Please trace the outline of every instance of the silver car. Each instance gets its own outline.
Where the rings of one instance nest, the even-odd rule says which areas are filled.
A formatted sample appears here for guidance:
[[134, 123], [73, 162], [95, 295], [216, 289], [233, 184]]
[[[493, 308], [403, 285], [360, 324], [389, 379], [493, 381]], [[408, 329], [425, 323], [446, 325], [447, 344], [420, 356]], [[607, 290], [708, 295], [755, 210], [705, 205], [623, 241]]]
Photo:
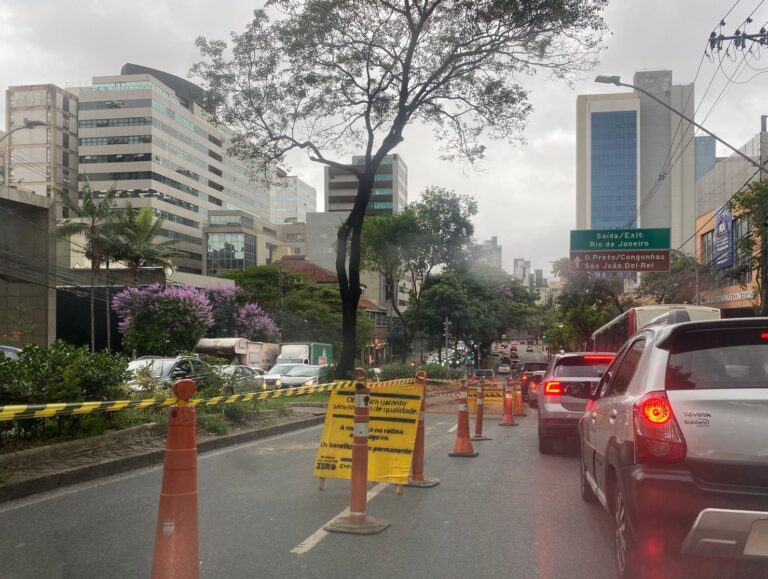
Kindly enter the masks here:
[[596, 384], [616, 355], [612, 353], [566, 353], [555, 358], [551, 361], [537, 393], [538, 413], [538, 428], [539, 450], [543, 455], [553, 452], [556, 440], [570, 437], [575, 438], [578, 431], [578, 423], [586, 408], [587, 403], [585, 399], [571, 396], [568, 389], [571, 384]]
[[278, 389], [282, 387], [282, 376], [287, 373], [291, 369], [301, 364], [295, 363], [283, 363], [274, 365], [263, 377], [263, 381], [264, 389], [269, 390]]
[[[601, 502], [615, 521], [616, 561], [619, 577], [661, 576], [669, 556], [680, 554], [768, 561], [768, 350], [768, 318], [727, 319], [653, 326], [638, 332], [625, 343], [595, 389], [573, 384], [570, 396], [591, 400], [579, 424], [581, 496], [588, 502]], [[768, 577], [766, 568], [750, 576]]]

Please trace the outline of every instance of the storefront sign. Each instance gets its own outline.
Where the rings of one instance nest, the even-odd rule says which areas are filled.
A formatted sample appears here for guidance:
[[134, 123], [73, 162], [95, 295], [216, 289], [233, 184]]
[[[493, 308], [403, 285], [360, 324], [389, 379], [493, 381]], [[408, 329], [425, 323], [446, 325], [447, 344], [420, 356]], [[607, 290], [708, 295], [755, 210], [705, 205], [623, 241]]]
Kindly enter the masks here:
[[733, 260], [733, 221], [731, 212], [724, 207], [715, 214], [715, 220], [713, 258], [713, 262], [716, 267], [721, 268], [732, 266]]

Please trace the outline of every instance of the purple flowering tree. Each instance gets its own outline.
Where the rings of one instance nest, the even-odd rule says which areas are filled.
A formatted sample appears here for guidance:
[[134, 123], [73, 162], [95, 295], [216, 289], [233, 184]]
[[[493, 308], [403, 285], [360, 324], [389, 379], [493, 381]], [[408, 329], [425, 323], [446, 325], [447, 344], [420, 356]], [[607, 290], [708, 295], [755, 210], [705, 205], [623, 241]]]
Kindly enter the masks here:
[[244, 303], [243, 293], [238, 286], [221, 286], [209, 289], [207, 294], [213, 308], [214, 323], [206, 334], [211, 337], [242, 337], [252, 340], [268, 341], [276, 337], [279, 333], [279, 328], [272, 318], [257, 303]]
[[126, 349], [133, 351], [140, 355], [145, 354], [172, 356], [184, 351], [192, 351], [197, 342], [214, 323], [211, 303], [203, 290], [186, 286], [171, 286], [164, 288], [157, 283], [145, 288], [130, 287], [118, 293], [113, 299], [112, 306], [118, 317], [119, 326]]

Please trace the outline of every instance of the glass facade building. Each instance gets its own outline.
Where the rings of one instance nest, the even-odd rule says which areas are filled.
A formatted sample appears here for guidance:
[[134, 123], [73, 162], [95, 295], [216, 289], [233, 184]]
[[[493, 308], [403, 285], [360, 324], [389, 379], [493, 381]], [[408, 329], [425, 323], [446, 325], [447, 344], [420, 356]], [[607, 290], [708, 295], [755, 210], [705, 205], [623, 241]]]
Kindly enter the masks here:
[[207, 275], [215, 276], [225, 271], [234, 270], [240, 270], [257, 265], [256, 256], [256, 237], [246, 233], [208, 233], [207, 238], [208, 259], [207, 264]]
[[638, 171], [637, 164], [637, 111], [611, 111], [591, 113], [591, 228], [596, 229], [623, 228], [636, 228]]

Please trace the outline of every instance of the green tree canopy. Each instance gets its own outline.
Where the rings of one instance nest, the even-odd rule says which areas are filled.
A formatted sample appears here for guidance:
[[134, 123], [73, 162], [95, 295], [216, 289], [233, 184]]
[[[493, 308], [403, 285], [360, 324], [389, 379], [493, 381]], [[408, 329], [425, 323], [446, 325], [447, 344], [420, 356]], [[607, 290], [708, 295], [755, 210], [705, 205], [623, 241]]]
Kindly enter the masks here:
[[[270, 0], [266, 6], [277, 9], [280, 15], [271, 21], [265, 10], [256, 10], [244, 33], [232, 35], [232, 50], [222, 41], [197, 40], [203, 59], [192, 70], [206, 88], [207, 107], [216, 121], [234, 129], [233, 147], [240, 156], [261, 163], [266, 174], [292, 150], [305, 151], [311, 160], [346, 172], [358, 178], [358, 191], [349, 215], [338, 231], [336, 266], [344, 324], [344, 347], [339, 360], [339, 376], [352, 371], [356, 349], [357, 304], [362, 293], [360, 282], [360, 250], [362, 227], [379, 165], [404, 140], [407, 126], [416, 122], [432, 126], [445, 158], [475, 162], [485, 156], [484, 136], [507, 141], [516, 140], [531, 109], [521, 78], [539, 68], [563, 79], [592, 65], [605, 28], [602, 12], [608, 0], [533, 0], [522, 2], [487, 0]], [[340, 162], [342, 154], [360, 154], [362, 164]]]

